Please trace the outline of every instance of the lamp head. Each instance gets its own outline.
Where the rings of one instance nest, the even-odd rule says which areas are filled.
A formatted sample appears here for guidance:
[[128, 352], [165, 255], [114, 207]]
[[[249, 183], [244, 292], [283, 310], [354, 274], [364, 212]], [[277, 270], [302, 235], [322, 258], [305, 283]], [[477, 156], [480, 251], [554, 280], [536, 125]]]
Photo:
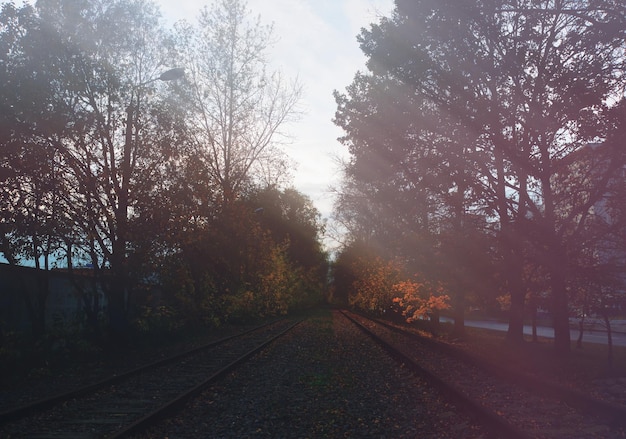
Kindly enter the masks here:
[[185, 72], [184, 68], [173, 68], [162, 73], [158, 78], [159, 80], [166, 81], [175, 80], [181, 78], [185, 75]]

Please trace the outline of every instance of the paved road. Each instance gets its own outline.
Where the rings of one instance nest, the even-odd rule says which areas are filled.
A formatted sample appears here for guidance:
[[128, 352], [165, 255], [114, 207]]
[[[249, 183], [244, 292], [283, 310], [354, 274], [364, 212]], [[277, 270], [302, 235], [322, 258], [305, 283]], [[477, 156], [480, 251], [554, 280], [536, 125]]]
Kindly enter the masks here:
[[[500, 331], [507, 331], [508, 327], [508, 323], [503, 323], [491, 321], [478, 321], [466, 320], [465, 325], [469, 327], [476, 327], [490, 329]], [[583, 337], [583, 342], [603, 344], [607, 345], [607, 335], [606, 331], [598, 330], [585, 330]], [[620, 332], [613, 332], [613, 346], [626, 346], [626, 333]], [[554, 338], [554, 331], [552, 327], [537, 326], [537, 334], [543, 337]], [[571, 329], [571, 340], [577, 340], [579, 333], [578, 329]], [[524, 334], [532, 335], [532, 326], [528, 325], [524, 325]], [[442, 318], [442, 321], [453, 321], [450, 319]]]

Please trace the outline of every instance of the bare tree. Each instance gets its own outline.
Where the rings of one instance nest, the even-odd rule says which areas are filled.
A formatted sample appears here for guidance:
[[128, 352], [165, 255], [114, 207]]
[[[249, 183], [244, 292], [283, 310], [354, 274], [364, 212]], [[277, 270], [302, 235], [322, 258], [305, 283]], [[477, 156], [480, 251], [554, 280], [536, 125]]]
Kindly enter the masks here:
[[272, 40], [272, 27], [262, 25], [259, 18], [251, 19], [245, 3], [239, 0], [232, 1], [220, 0], [202, 10], [196, 28], [184, 22], [179, 24], [177, 34], [179, 46], [186, 48], [182, 62], [186, 66], [191, 87], [189, 101], [191, 112], [189, 119], [194, 135], [194, 142], [199, 151], [198, 158], [205, 164], [208, 182], [218, 185], [219, 193], [215, 194], [219, 203], [229, 204], [249, 183], [270, 180], [274, 182], [286, 176], [286, 157], [279, 147], [280, 143], [286, 139], [283, 126], [297, 115], [297, 104], [301, 95], [301, 87], [297, 81], [289, 83], [277, 72], [269, 72], [266, 54]]

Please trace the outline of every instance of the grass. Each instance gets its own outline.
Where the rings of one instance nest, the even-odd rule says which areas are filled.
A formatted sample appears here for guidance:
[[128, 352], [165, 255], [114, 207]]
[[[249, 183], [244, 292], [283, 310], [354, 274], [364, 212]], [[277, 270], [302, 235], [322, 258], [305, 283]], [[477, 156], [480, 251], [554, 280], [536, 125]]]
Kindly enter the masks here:
[[[576, 341], [572, 339], [572, 347], [568, 356], [559, 356], [555, 353], [552, 339], [540, 337], [537, 342], [532, 342], [528, 335], [524, 343], [515, 345], [506, 342], [504, 332], [478, 328], [466, 327], [466, 338], [461, 341], [453, 341], [460, 347], [496, 363], [513, 367], [526, 371], [542, 375], [548, 378], [563, 378], [577, 382], [588, 382], [598, 379], [612, 378], [626, 376], [626, 347], [618, 346], [613, 346], [613, 362], [610, 368], [608, 360], [608, 348], [605, 344], [585, 343], [583, 338], [583, 348], [576, 348]], [[449, 327], [442, 325], [441, 339], [451, 340]]]

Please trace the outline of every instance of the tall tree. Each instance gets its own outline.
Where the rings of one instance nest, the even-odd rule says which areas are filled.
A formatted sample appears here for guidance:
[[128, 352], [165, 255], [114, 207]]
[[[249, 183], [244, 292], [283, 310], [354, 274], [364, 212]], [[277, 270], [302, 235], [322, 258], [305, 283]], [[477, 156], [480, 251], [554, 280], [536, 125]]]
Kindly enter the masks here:
[[[626, 8], [617, 1], [554, 0], [509, 2], [479, 0], [465, 3], [397, 0], [394, 14], [360, 34], [361, 47], [369, 59], [370, 77], [400, 83], [416, 105], [407, 108], [417, 122], [401, 131], [410, 144], [418, 137], [414, 134], [433, 130], [424, 116], [434, 105], [439, 115], [445, 115], [443, 130], [449, 133], [462, 132], [467, 134], [434, 146], [442, 163], [456, 163], [468, 179], [437, 173], [451, 189], [466, 181], [469, 201], [477, 195], [478, 207], [490, 210], [498, 220], [498, 231], [514, 310], [510, 330], [510, 338], [521, 339], [525, 290], [519, 257], [524, 241], [531, 240], [542, 255], [543, 265], [549, 273], [557, 351], [569, 351], [569, 333], [565, 243], [573, 237], [568, 232], [581, 213], [594, 204], [591, 196], [582, 203], [568, 202], [577, 208], [561, 218], [554, 190], [555, 178], [568, 156], [590, 142], [610, 141], [611, 136], [602, 120], [616, 100], [623, 96], [623, 40], [626, 29]], [[357, 118], [340, 105], [338, 113], [351, 115], [343, 126], [353, 126], [371, 115], [371, 100], [354, 107]], [[380, 143], [371, 142], [359, 132], [349, 132], [348, 142], [358, 152], [368, 143], [373, 150], [386, 150]], [[593, 197], [601, 196], [606, 179], [599, 179]], [[392, 123], [379, 116], [376, 127]], [[397, 96], [387, 90], [382, 97]], [[357, 101], [350, 96], [346, 101], [351, 104]]]
[[[0, 222], [0, 251], [11, 265], [24, 264], [33, 265], [39, 269], [49, 270], [71, 225], [65, 212], [66, 196], [70, 186], [60, 155], [49, 138], [67, 121], [68, 114], [56, 106], [56, 91], [52, 84], [57, 80], [60, 70], [58, 59], [61, 54], [59, 45], [50, 40], [50, 35], [40, 21], [34, 8], [28, 5], [17, 8], [12, 4], [3, 4], [0, 14], [0, 44], [2, 48], [0, 58], [0, 79], [4, 85], [0, 98], [0, 154], [2, 166], [0, 192], [0, 200], [2, 215]], [[22, 293], [31, 319], [34, 335], [42, 336], [45, 326], [46, 303], [49, 291], [46, 272], [37, 276], [37, 286], [33, 294], [25, 288]]]
[[[163, 168], [172, 161], [176, 150], [171, 147], [175, 140], [175, 114], [163, 112], [164, 100], [149, 97], [158, 84], [154, 80], [167, 67], [162, 64], [168, 55], [160, 44], [163, 39], [157, 7], [151, 2], [130, 0], [103, 1], [97, 0], [39, 0], [26, 19], [12, 18], [4, 29], [8, 48], [3, 73], [14, 88], [8, 90], [3, 102], [8, 104], [13, 129], [4, 140], [5, 147], [22, 148], [41, 156], [44, 152], [55, 161], [52, 169], [62, 170], [66, 185], [60, 196], [42, 210], [51, 216], [57, 206], [64, 215], [57, 216], [72, 225], [60, 234], [65, 243], [69, 262], [74, 257], [73, 252], [79, 251], [88, 256], [97, 268], [108, 267], [118, 281], [108, 287], [110, 322], [124, 322], [131, 276], [128, 258], [137, 248], [132, 241], [131, 224], [148, 206], [159, 207], [149, 201], [163, 184]], [[45, 183], [45, 175], [32, 171], [30, 177]], [[10, 159], [15, 164], [19, 157], [11, 152]], [[33, 36], [38, 37], [35, 45], [32, 41]]]

